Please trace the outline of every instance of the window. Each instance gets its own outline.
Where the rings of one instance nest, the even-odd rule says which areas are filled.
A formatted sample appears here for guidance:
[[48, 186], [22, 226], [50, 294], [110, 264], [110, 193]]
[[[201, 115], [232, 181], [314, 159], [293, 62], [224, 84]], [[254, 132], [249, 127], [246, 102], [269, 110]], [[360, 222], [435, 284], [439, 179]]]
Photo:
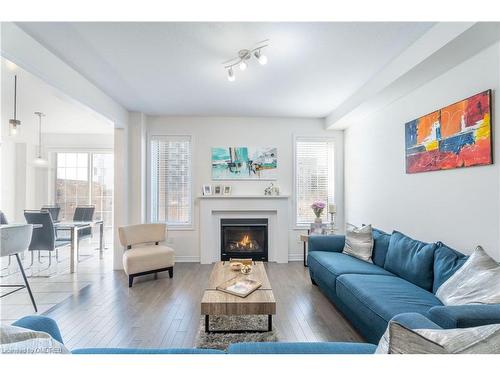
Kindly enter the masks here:
[[192, 222], [191, 173], [191, 139], [187, 136], [152, 136], [150, 146], [151, 154], [151, 222], [164, 222], [170, 225], [185, 226], [190, 226]]
[[94, 219], [103, 219], [105, 227], [112, 227], [113, 183], [113, 157], [112, 153], [99, 152], [94, 153], [90, 152], [57, 152], [56, 158], [55, 203], [61, 207], [60, 215], [59, 216], [60, 220], [72, 220], [76, 205], [95, 205]]
[[[324, 202], [328, 205], [334, 202], [333, 198], [334, 190], [334, 148], [333, 139], [323, 139], [297, 138], [295, 144], [295, 182], [296, 222], [297, 226], [303, 226], [308, 225], [314, 221], [315, 216], [310, 206], [315, 201], [320, 201]], [[326, 207], [322, 214], [322, 218], [325, 223], [329, 221], [328, 211]]]

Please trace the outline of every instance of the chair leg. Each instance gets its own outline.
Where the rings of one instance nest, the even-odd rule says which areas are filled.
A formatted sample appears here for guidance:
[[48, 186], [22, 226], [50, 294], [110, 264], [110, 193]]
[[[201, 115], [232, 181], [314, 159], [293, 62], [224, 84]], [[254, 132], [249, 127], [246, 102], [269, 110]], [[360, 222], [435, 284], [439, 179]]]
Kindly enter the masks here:
[[172, 278], [173, 278], [173, 267], [171, 267], [168, 269], [169, 277]]
[[52, 256], [50, 251], [48, 252], [49, 262], [49, 269], [52, 263]]
[[38, 311], [30, 286], [24, 271], [23, 266], [18, 254], [15, 254], [20, 270], [30, 297], [32, 303], [35, 311], [36, 312]]
[[41, 253], [42, 252], [38, 251], [38, 262], [41, 263], [42, 263], [41, 260]]
[[34, 260], [34, 255], [33, 251], [30, 251], [31, 255], [30, 269], [32, 266], [33, 268]]
[[133, 283], [134, 276], [130, 275], [129, 276], [129, 288], [131, 288]]

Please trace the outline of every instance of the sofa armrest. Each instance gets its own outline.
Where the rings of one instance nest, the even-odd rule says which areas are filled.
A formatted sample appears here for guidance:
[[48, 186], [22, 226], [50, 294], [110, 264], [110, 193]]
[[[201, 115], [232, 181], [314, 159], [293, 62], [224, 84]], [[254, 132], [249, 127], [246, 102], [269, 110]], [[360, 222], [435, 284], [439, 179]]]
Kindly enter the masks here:
[[245, 342], [230, 345], [227, 350], [228, 354], [373, 354], [376, 349], [376, 345], [364, 343], [340, 342], [254, 342]]
[[345, 242], [345, 235], [310, 235], [308, 241], [308, 252], [318, 251], [333, 252], [342, 252]]
[[396, 322], [400, 324], [409, 329], [441, 329], [443, 328], [423, 315], [418, 313], [402, 313], [394, 316], [391, 320]]
[[35, 331], [43, 332], [47, 333], [54, 339], [58, 341], [62, 344], [64, 344], [59, 328], [56, 322], [52, 319], [44, 316], [39, 316], [33, 315], [31, 316], [26, 316], [12, 323], [13, 326], [19, 327]]
[[460, 328], [472, 327], [500, 323], [500, 304], [494, 304], [490, 305], [469, 305], [447, 306], [435, 306], [429, 310], [428, 315], [430, 319], [445, 329]]

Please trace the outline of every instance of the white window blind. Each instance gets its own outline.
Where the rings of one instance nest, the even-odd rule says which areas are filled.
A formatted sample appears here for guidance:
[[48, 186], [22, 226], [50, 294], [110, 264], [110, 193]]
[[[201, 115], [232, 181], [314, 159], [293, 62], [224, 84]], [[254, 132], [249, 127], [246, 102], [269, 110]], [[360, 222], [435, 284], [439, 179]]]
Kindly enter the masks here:
[[314, 221], [315, 217], [310, 205], [315, 201], [322, 201], [327, 205], [323, 212], [322, 216], [323, 222], [329, 222], [328, 205], [334, 203], [334, 145], [332, 139], [308, 139], [297, 138], [295, 146], [295, 166], [296, 184], [295, 188], [296, 216], [296, 224], [299, 226], [308, 225]]
[[187, 136], [153, 136], [151, 139], [151, 222], [164, 222], [170, 225], [190, 225], [192, 221], [192, 210], [191, 187], [192, 183], [191, 172], [191, 139]]

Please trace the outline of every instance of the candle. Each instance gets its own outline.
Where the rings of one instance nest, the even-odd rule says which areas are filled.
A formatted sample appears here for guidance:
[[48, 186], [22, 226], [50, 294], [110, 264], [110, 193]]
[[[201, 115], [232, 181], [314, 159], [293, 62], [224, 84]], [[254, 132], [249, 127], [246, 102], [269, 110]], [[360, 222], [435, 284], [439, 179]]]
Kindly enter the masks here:
[[336, 205], [334, 204], [329, 204], [329, 212], [332, 213], [336, 213]]

